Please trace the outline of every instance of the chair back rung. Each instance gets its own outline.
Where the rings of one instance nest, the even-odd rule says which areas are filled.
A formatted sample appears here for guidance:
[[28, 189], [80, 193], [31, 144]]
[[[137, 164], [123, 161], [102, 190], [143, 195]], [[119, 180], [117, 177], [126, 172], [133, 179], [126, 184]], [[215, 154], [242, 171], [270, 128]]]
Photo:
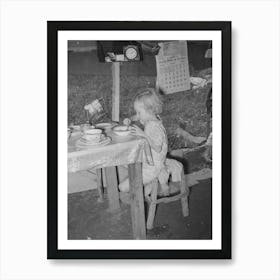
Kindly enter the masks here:
[[160, 198], [159, 197], [156, 201], [157, 204], [162, 203], [167, 203], [171, 202], [176, 201], [184, 196], [188, 195], [187, 194], [183, 194], [179, 193], [179, 194], [172, 196], [164, 197]]

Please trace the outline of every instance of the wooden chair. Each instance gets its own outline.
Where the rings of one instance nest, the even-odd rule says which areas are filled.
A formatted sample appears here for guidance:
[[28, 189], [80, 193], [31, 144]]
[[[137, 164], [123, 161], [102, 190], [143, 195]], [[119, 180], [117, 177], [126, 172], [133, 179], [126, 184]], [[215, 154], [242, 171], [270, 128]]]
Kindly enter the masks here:
[[[189, 215], [189, 208], [188, 203], [189, 189], [185, 182], [184, 169], [182, 164], [177, 161], [173, 159], [168, 159], [169, 164], [173, 164], [173, 171], [175, 165], [178, 170], [175, 172], [179, 172], [181, 179], [177, 184], [179, 185], [178, 192], [176, 192], [172, 195], [164, 197], [158, 197], [159, 183], [158, 179], [153, 180], [150, 184], [153, 186], [150, 186], [152, 190], [149, 196], [145, 197], [145, 199], [148, 204], [148, 214], [146, 226], [148, 230], [152, 229], [156, 211], [157, 204], [162, 203], [167, 203], [181, 199], [182, 213], [184, 217], [185, 217]], [[170, 173], [171, 177], [173, 176], [172, 172]]]

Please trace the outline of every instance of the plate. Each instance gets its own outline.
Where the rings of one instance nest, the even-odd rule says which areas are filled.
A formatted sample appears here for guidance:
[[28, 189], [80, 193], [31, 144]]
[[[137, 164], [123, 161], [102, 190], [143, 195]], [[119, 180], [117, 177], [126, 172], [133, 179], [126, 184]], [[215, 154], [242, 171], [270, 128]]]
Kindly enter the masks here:
[[82, 148], [82, 149], [86, 148], [91, 149], [89, 148], [94, 148], [107, 145], [108, 144], [111, 142], [111, 138], [109, 137], [105, 137], [105, 139], [99, 142], [85, 142], [80, 140], [82, 139], [77, 140], [76, 143], [76, 147], [78, 148]]

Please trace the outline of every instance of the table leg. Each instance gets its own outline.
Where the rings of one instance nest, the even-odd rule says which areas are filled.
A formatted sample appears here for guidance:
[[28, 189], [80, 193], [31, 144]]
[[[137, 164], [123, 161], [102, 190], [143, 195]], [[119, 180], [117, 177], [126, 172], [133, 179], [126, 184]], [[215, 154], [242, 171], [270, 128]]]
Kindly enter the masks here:
[[114, 211], [120, 209], [119, 199], [118, 184], [117, 176], [116, 171], [116, 167], [114, 166], [112, 167], [106, 167], [105, 169], [105, 173], [107, 188], [108, 197], [109, 205], [109, 211]]
[[101, 202], [103, 202], [104, 198], [104, 193], [103, 195], [104, 190], [102, 184], [102, 173], [103, 173], [101, 169], [102, 168], [96, 170], [97, 182], [97, 188], [99, 196], [98, 200], [96, 201]]
[[142, 172], [142, 168], [141, 163], [136, 163], [132, 164], [129, 164], [128, 167], [129, 180], [130, 184], [131, 202], [131, 213], [132, 221], [133, 235], [134, 239], [146, 239], [146, 228], [145, 221], [144, 200], [143, 193]]

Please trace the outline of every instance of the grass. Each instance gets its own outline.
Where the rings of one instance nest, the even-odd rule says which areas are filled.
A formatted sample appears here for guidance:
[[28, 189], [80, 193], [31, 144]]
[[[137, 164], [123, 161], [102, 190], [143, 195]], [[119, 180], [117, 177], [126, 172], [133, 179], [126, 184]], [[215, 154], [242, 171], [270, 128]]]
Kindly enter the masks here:
[[[185, 143], [181, 137], [177, 137], [175, 130], [183, 123], [186, 130], [196, 136], [206, 136], [207, 117], [205, 104], [208, 92], [211, 87], [211, 83], [205, 87], [200, 89], [190, 90], [163, 96], [164, 108], [161, 116], [168, 135], [170, 149], [176, 149], [185, 147]], [[102, 118], [97, 121], [101, 122], [110, 121], [111, 117], [112, 99], [111, 95], [112, 81], [111, 77], [107, 75], [70, 74], [68, 81], [68, 124], [72, 123], [77, 124], [85, 123], [87, 120], [85, 112], [83, 108], [85, 104], [89, 103], [96, 98], [103, 98], [104, 100], [106, 114]], [[120, 121], [134, 113], [133, 108], [133, 102], [136, 92], [141, 88], [155, 86], [155, 77], [151, 76], [121, 76], [120, 85]], [[211, 68], [192, 74], [195, 76], [204, 77], [211, 74]]]

